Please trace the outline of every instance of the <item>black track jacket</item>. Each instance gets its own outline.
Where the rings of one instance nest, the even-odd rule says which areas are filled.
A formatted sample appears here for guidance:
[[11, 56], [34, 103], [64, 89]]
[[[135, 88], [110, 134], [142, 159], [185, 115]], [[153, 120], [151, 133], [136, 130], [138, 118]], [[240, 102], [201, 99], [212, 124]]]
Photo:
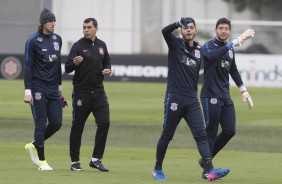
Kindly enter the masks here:
[[[102, 73], [103, 69], [111, 69], [110, 57], [109, 56], [106, 44], [101, 40], [96, 37], [95, 43], [86, 38], [82, 38], [75, 43], [72, 47], [66, 63], [65, 64], [65, 71], [68, 73], [75, 71], [74, 75], [73, 80], [74, 91], [80, 92], [91, 93], [99, 93], [104, 91], [103, 81], [104, 77]], [[74, 57], [79, 56], [79, 55], [83, 57], [83, 62], [78, 66], [74, 65], [73, 62]]]

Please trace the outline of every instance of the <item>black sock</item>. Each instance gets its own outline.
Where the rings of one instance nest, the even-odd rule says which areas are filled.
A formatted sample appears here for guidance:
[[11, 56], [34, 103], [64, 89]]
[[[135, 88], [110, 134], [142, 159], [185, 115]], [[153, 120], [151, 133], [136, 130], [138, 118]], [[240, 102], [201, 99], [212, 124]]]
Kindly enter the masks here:
[[214, 168], [213, 165], [211, 158], [206, 158], [203, 160], [204, 164], [204, 173], [208, 173]]
[[45, 159], [44, 151], [44, 147], [36, 147], [38, 154], [39, 159], [40, 161], [44, 161]]
[[164, 161], [158, 161], [157, 159], [154, 169], [157, 170], [162, 170], [162, 162]]

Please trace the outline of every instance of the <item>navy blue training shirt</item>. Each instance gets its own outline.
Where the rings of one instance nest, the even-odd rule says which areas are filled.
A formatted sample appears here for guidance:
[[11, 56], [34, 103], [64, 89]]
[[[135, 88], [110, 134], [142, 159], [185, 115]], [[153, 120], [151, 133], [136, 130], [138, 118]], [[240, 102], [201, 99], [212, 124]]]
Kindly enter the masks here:
[[202, 51], [203, 55], [202, 60], [204, 67], [204, 81], [201, 92], [201, 97], [225, 98], [230, 98], [229, 87], [230, 87], [229, 80], [229, 73], [238, 87], [242, 86], [243, 84], [242, 80], [237, 68], [235, 61], [235, 55], [233, 47], [229, 48], [226, 43], [219, 41], [215, 38], [204, 44]]
[[165, 40], [167, 44], [169, 49], [168, 56], [168, 63], [167, 92], [175, 93], [188, 96], [197, 97], [198, 82], [199, 76], [201, 52], [201, 45], [200, 47], [196, 41], [193, 47], [189, 47], [188, 43], [186, 44], [184, 40], [180, 38], [178, 38], [171, 33], [179, 27], [174, 23], [163, 28], [162, 31]]
[[54, 33], [47, 35], [37, 32], [30, 37], [27, 41], [25, 47], [25, 66], [24, 81], [25, 89], [45, 89], [58, 90], [58, 86], [62, 84], [61, 58], [61, 54], [62, 40], [60, 36]]

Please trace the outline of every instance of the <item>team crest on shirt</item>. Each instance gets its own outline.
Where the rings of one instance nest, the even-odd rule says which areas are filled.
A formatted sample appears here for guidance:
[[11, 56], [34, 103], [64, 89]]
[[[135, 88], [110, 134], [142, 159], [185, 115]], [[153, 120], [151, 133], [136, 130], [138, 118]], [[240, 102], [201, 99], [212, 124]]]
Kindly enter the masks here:
[[196, 59], [197, 58], [200, 58], [200, 51], [198, 50], [194, 50], [195, 54]]
[[170, 109], [173, 111], [176, 111], [178, 106], [178, 104], [176, 103], [171, 103]]
[[56, 37], [58, 36], [54, 35], [51, 37], [55, 40], [58, 38]]
[[100, 55], [104, 55], [104, 51], [102, 47], [100, 47], [98, 48]]
[[79, 99], [77, 101], [77, 106], [80, 107], [82, 106], [82, 101], [83, 100]]
[[211, 98], [210, 101], [211, 104], [217, 104], [217, 98]]
[[233, 58], [233, 52], [234, 51], [230, 50], [228, 52], [229, 54], [229, 56], [232, 60]]
[[59, 48], [59, 43], [57, 42], [53, 42], [54, 48], [56, 51], [59, 51], [60, 47]]
[[40, 92], [36, 92], [35, 94], [35, 98], [36, 100], [40, 100], [41, 98], [41, 93]]

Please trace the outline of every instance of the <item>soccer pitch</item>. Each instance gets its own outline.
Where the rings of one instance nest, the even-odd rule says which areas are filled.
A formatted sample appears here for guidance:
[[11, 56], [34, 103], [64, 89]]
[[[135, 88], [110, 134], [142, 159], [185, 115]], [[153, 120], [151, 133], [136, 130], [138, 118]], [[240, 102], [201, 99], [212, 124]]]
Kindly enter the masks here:
[[[0, 100], [0, 147], [1, 155], [0, 184], [6, 184], [28, 183], [32, 184], [45, 183], [75, 183], [136, 184], [156, 183], [151, 177], [151, 173], [155, 160], [155, 147], [161, 132], [163, 117], [163, 102], [166, 85], [162, 83], [137, 83], [105, 82], [106, 91], [109, 98], [111, 113], [111, 125], [103, 163], [110, 168], [110, 173], [104, 173], [91, 169], [88, 165], [91, 155], [96, 125], [93, 117], [89, 117], [85, 129], [82, 142], [81, 157], [82, 166], [85, 171], [79, 173], [70, 171], [70, 161], [68, 149], [68, 140], [71, 123], [71, 96], [72, 88], [71, 81], [63, 81], [63, 93], [69, 104], [64, 110], [62, 129], [46, 142], [46, 158], [48, 162], [55, 170], [50, 172], [41, 172], [32, 164], [29, 156], [24, 149], [24, 144], [31, 141], [33, 136], [33, 124], [30, 109], [23, 101], [23, 80], [0, 80], [1, 95]], [[242, 103], [238, 89], [231, 88], [232, 97], [236, 107], [237, 117], [237, 133], [224, 150], [214, 160], [214, 166], [219, 167], [231, 167], [231, 173], [221, 181], [216, 182], [237, 184], [238, 183], [281, 183], [281, 170], [282, 148], [281, 144], [282, 118], [281, 114], [282, 104], [281, 96], [282, 88], [249, 88], [255, 107], [253, 111], [247, 111], [247, 105]], [[201, 179], [201, 170], [197, 163], [199, 156], [194, 141], [186, 124], [182, 122], [179, 126], [167, 152], [163, 168], [168, 180], [157, 183], [171, 183], [175, 184], [190, 183], [204, 183], [208, 181]]]

